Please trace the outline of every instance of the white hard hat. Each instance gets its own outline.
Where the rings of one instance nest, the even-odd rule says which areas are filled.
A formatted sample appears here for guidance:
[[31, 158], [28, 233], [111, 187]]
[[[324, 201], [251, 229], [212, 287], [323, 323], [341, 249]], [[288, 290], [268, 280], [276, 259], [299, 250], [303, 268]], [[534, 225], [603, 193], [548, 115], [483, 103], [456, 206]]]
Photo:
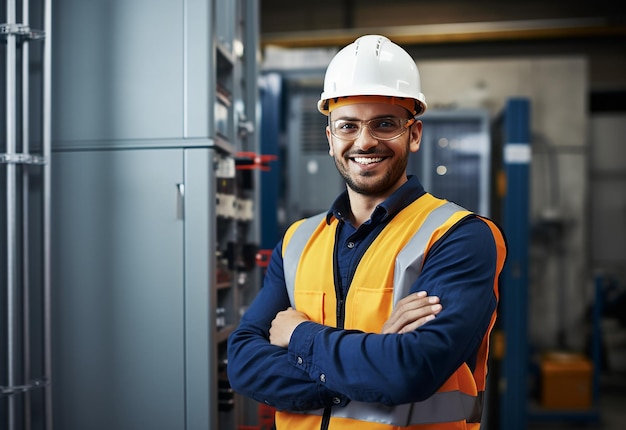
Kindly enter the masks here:
[[421, 91], [420, 76], [414, 60], [405, 50], [382, 35], [366, 35], [360, 37], [349, 45], [340, 50], [331, 61], [326, 71], [324, 83], [324, 90], [318, 103], [318, 110], [325, 115], [329, 114], [329, 100], [342, 97], [353, 96], [387, 96], [415, 100], [416, 104], [414, 115], [417, 116], [425, 112], [427, 105], [424, 96]]

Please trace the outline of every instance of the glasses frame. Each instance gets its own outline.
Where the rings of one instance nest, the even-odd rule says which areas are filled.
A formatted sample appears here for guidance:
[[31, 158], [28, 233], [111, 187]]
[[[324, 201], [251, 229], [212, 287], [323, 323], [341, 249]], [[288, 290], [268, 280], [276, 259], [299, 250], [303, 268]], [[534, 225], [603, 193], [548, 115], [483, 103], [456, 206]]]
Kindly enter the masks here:
[[[360, 137], [364, 128], [367, 128], [371, 137], [380, 141], [389, 141], [397, 138], [401, 136], [416, 122], [416, 118], [405, 118], [393, 116], [389, 116], [377, 118], [373, 118], [368, 120], [347, 120], [343, 119], [331, 120], [329, 115], [329, 128], [333, 136], [344, 141], [355, 141]], [[402, 123], [403, 121], [402, 129], [396, 136], [383, 138], [375, 136], [370, 126], [371, 121], [379, 121], [389, 119], [398, 120]], [[359, 123], [358, 133], [354, 137], [348, 137], [335, 134], [335, 123], [338, 121], [344, 121], [352, 123]]]

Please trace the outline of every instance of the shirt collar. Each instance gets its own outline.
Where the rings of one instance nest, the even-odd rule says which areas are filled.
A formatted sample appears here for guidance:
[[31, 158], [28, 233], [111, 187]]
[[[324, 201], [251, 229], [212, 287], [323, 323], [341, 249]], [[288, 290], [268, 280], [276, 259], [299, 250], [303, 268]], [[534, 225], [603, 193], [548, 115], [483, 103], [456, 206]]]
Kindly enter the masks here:
[[[374, 222], [381, 222], [394, 216], [403, 209], [426, 192], [417, 177], [413, 175], [409, 175], [407, 181], [403, 185], [384, 201], [376, 207], [370, 219]], [[342, 222], [345, 217], [350, 211], [350, 204], [347, 191], [343, 191], [335, 200], [327, 213], [326, 218], [327, 223], [329, 224], [333, 216]]]

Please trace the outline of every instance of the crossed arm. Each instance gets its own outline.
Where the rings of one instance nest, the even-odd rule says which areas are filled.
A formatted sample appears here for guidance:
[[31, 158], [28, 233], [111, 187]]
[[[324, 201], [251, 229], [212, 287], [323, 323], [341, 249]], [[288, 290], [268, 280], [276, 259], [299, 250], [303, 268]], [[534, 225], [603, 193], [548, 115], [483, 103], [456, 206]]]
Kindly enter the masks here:
[[[383, 326], [381, 334], [385, 334], [396, 333], [400, 334], [412, 331], [434, 318], [441, 311], [442, 307], [439, 303], [439, 298], [435, 296], [428, 296], [424, 290], [410, 295], [398, 301], [390, 317]], [[287, 347], [292, 334], [298, 324], [309, 320], [307, 315], [290, 307], [283, 311], [278, 312], [271, 324], [269, 340], [271, 344], [282, 347]]]

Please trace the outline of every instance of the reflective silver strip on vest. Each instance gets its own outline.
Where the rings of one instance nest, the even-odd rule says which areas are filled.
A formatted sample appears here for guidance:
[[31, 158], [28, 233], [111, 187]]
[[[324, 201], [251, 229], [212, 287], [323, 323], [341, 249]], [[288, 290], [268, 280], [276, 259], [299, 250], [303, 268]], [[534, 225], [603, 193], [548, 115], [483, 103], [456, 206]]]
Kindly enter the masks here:
[[291, 305], [295, 310], [295, 300], [294, 296], [296, 272], [301, 255], [313, 232], [325, 217], [327, 212], [325, 212], [313, 216], [305, 220], [298, 226], [286, 248], [283, 257], [283, 268], [287, 290]]
[[421, 271], [425, 251], [428, 241], [436, 229], [440, 226], [451, 216], [456, 212], [461, 211], [465, 211], [465, 209], [451, 202], [447, 202], [432, 211], [414, 235], [401, 251], [396, 258], [394, 272], [394, 286], [393, 307], [402, 298], [408, 295], [411, 287], [418, 277]]
[[[331, 417], [344, 418], [403, 427], [413, 425], [443, 423], [459, 421], [465, 421], [469, 423], [480, 423], [483, 399], [483, 391], [475, 397], [456, 391], [445, 392], [436, 393], [424, 401], [394, 406], [387, 406], [377, 403], [371, 403], [351, 401], [344, 407], [332, 407]], [[317, 409], [311, 411], [301, 412], [306, 414], [323, 416], [324, 409]]]
[[[464, 211], [465, 209], [451, 202], [447, 202], [432, 211], [415, 234], [396, 257], [394, 273], [394, 290], [393, 305], [408, 294], [412, 285], [421, 271], [425, 249], [429, 239], [435, 230], [457, 211]], [[293, 234], [285, 250], [283, 258], [283, 266], [287, 290], [291, 304], [295, 308], [294, 292], [295, 288], [295, 278], [299, 260], [303, 250], [313, 232], [325, 217], [326, 212], [313, 216], [303, 221]]]

